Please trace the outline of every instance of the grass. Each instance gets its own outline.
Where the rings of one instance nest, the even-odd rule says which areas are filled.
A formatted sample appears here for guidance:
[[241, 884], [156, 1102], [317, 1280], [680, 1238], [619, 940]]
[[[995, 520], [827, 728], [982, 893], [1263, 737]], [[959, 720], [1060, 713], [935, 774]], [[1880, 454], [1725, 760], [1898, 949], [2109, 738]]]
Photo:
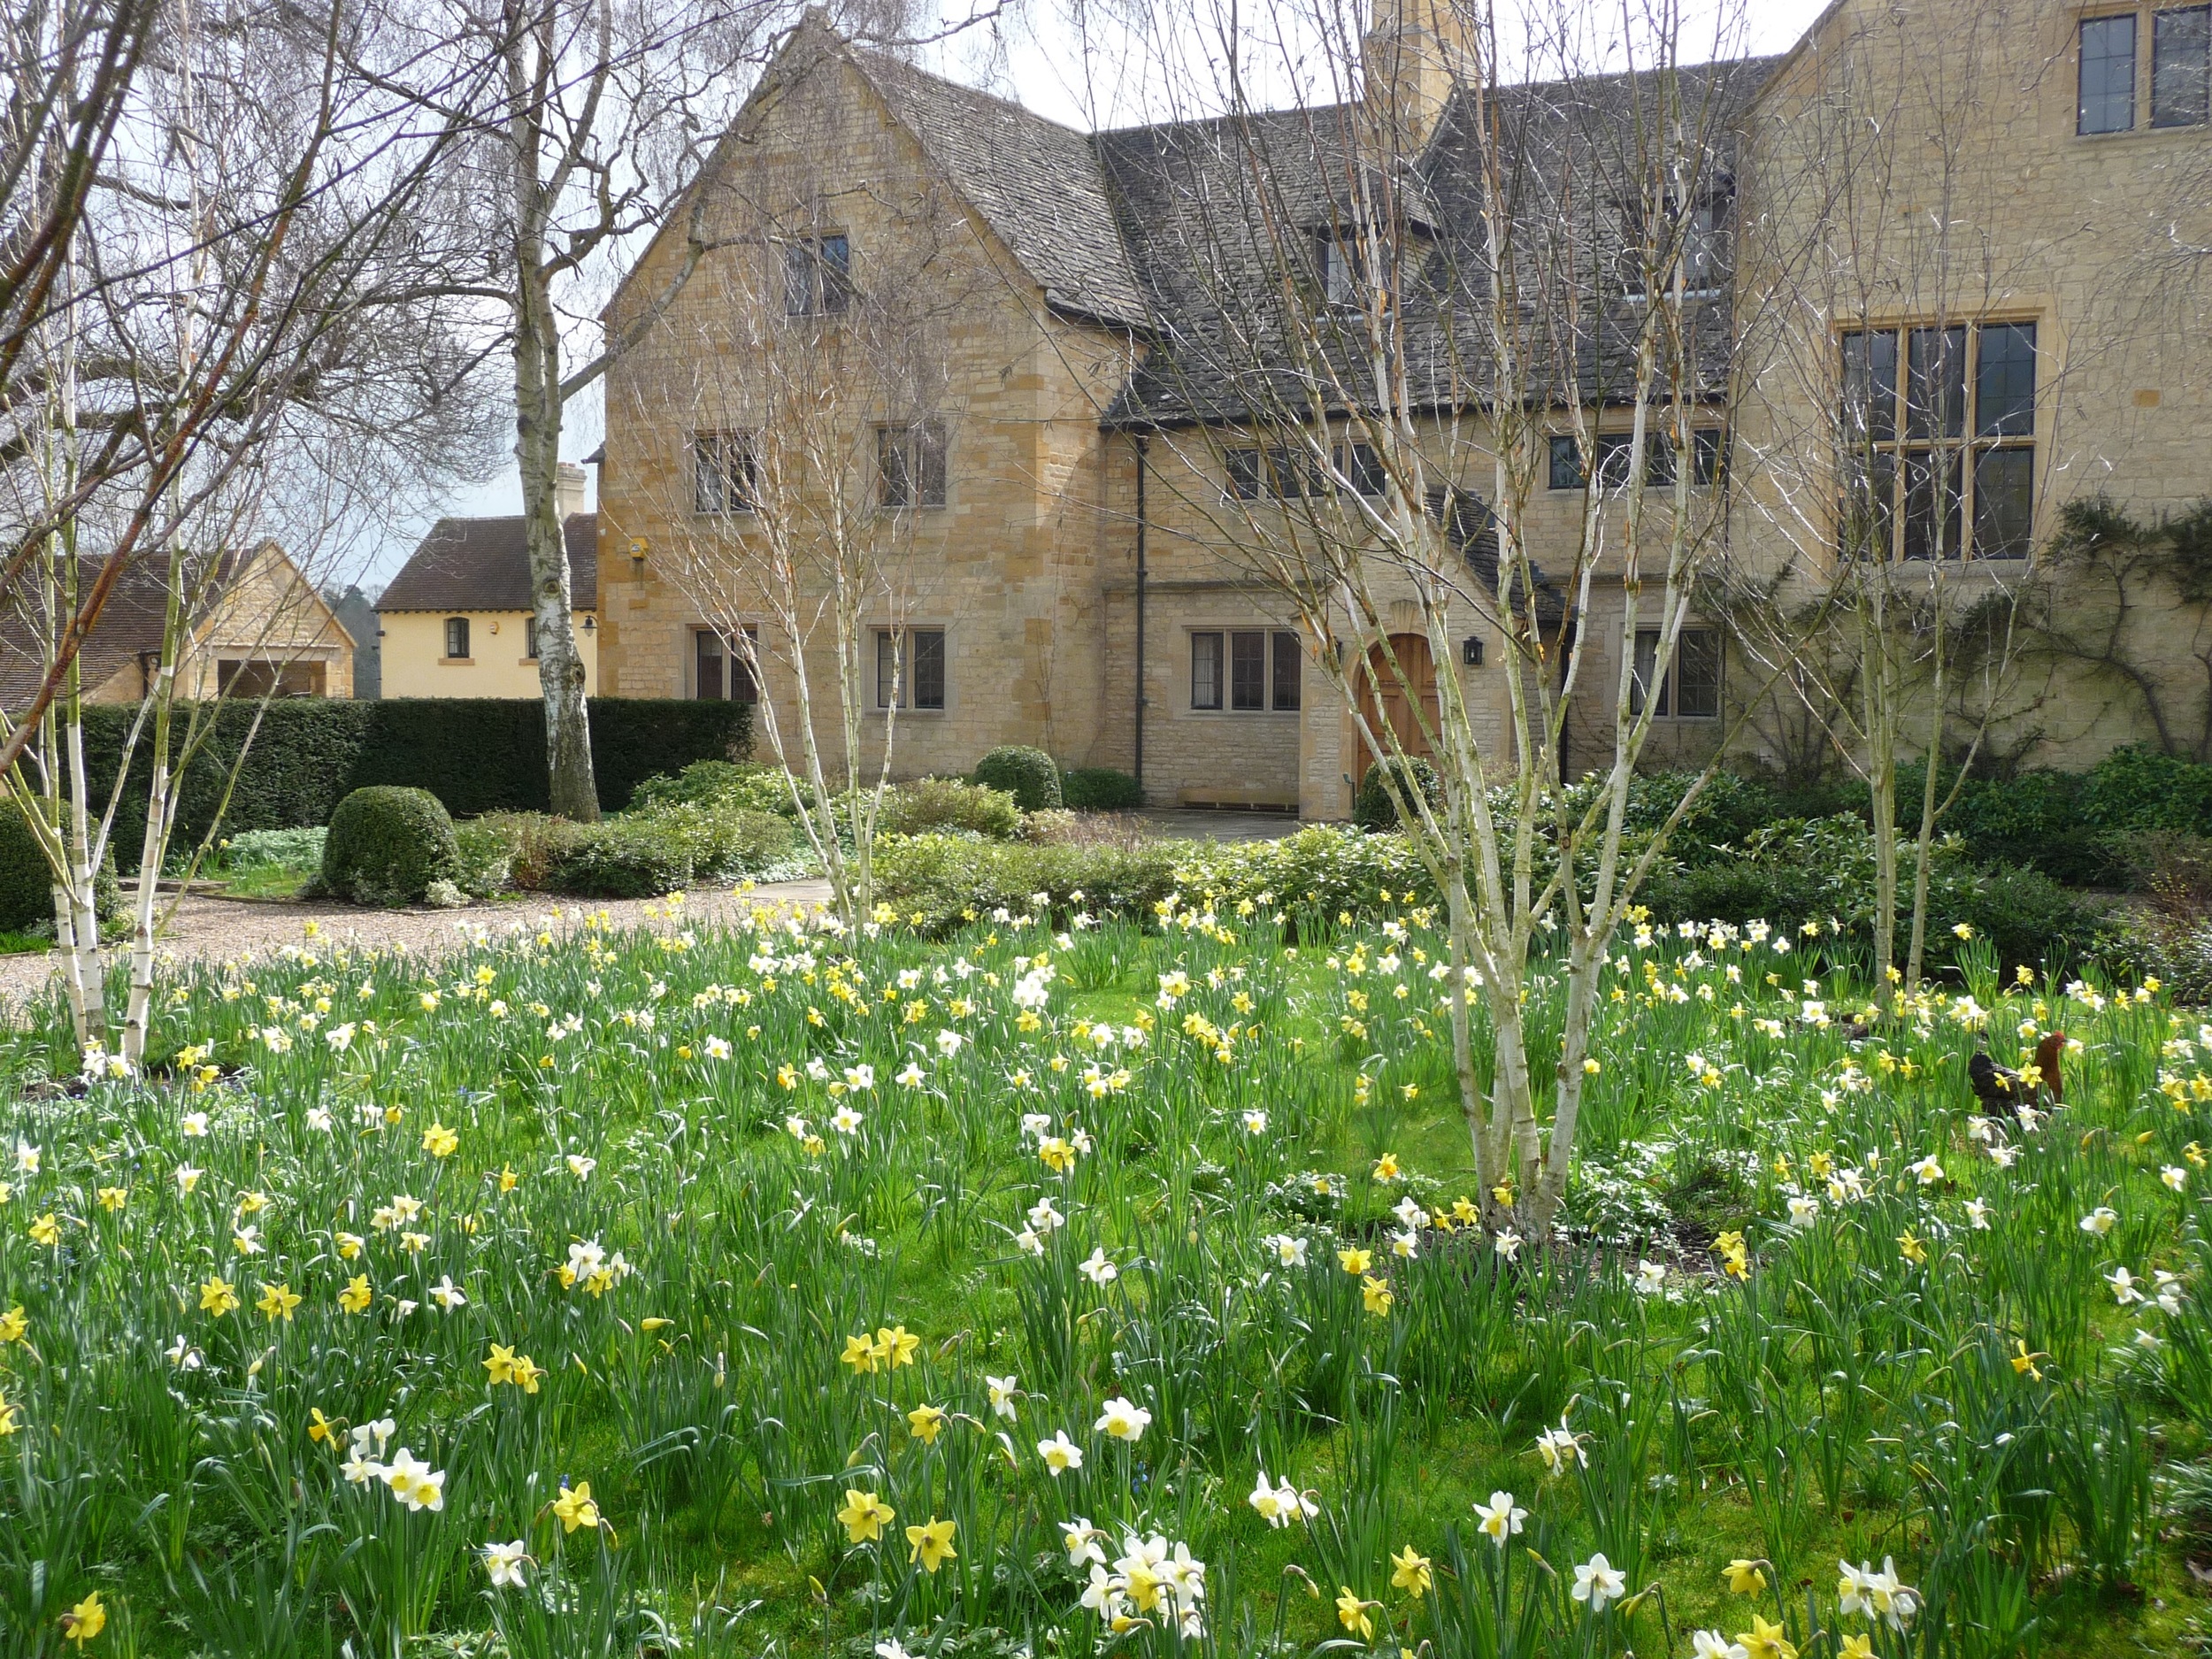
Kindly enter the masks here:
[[[2194, 1470], [2212, 1413], [2212, 1325], [2200, 1305], [2212, 1033], [2148, 991], [2001, 982], [1985, 957], [1851, 1041], [1863, 996], [1825, 940], [1751, 930], [1618, 942], [1564, 1239], [1517, 1248], [1453, 1218], [1475, 1186], [1442, 1040], [1430, 918], [1417, 911], [1299, 937], [1190, 913], [1161, 926], [987, 924], [933, 944], [887, 927], [854, 941], [768, 918], [731, 936], [529, 923], [437, 963], [302, 945], [254, 964], [188, 970], [165, 984], [146, 1076], [79, 1056], [58, 1007], [0, 1046], [0, 1087], [89, 1071], [88, 1086], [26, 1100], [0, 1235], [1, 1407], [0, 1648], [58, 1652], [64, 1614], [99, 1598], [98, 1653], [846, 1654], [1146, 1651], [1690, 1655], [1697, 1629], [1827, 1655], [2171, 1653], [2201, 1634], [2201, 1597], [2157, 1510], [2159, 1480]], [[2008, 1060], [2060, 1023], [2078, 1039], [2056, 1117], [1975, 1127], [1962, 1062], [1978, 1041]], [[1842, 1606], [1838, 1565], [1888, 1560], [1894, 1624]], [[1275, 1527], [1247, 1500], [1262, 1472], [1312, 1507]], [[1528, 1511], [1511, 1550], [1476, 1529], [1493, 1492]], [[1570, 1591], [1601, 1552], [1623, 1594], [1595, 1609]], [[944, 1521], [954, 1549], [930, 1568], [905, 1529]], [[493, 1585], [485, 1547], [514, 1544], [521, 1584]], [[1084, 1461], [1056, 1476], [1037, 1447], [1064, 1431]], [[1095, 1526], [1100, 1560], [1071, 1561], [1066, 1526]], [[1125, 1401], [1150, 1416], [1133, 1440], [1104, 1430]], [[896, 1511], [874, 1534], [858, 1494]]]
[[53, 949], [53, 940], [36, 934], [0, 930], [0, 956], [40, 953], [45, 952]]

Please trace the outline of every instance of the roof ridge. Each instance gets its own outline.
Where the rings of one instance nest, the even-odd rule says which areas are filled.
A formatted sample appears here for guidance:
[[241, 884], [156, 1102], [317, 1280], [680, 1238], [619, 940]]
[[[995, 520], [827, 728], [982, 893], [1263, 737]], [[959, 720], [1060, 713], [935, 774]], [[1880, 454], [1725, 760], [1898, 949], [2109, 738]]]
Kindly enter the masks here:
[[959, 93], [1006, 108], [1030, 119], [1080, 140], [1087, 140], [1104, 129], [1079, 127], [1038, 111], [1017, 98], [988, 90], [899, 58], [880, 49], [865, 47], [848, 42], [849, 49], [856, 59], [864, 58], [874, 64], [882, 64]]

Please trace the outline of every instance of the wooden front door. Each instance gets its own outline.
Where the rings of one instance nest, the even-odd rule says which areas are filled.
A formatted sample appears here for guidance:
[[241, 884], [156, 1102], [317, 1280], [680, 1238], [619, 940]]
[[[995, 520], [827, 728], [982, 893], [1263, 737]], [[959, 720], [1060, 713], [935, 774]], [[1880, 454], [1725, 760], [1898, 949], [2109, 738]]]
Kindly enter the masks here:
[[1379, 645], [1372, 649], [1365, 671], [1367, 718], [1379, 736], [1386, 728], [1406, 755], [1425, 758], [1431, 753], [1422, 720], [1433, 731], [1440, 718], [1434, 663], [1425, 635], [1409, 633], [1390, 635], [1388, 656]]

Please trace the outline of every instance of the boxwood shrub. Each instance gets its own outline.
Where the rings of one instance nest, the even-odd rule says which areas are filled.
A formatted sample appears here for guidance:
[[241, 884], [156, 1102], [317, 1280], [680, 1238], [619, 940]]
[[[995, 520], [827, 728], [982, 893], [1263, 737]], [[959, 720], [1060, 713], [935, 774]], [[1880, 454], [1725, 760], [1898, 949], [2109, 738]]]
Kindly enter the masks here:
[[1110, 767], [1072, 768], [1062, 774], [1063, 804], [1072, 810], [1110, 810], [1133, 809], [1143, 804], [1142, 787], [1133, 775]]
[[393, 906], [421, 902], [440, 884], [457, 888], [462, 864], [453, 824], [443, 804], [427, 790], [377, 785], [355, 791], [341, 802], [332, 816], [325, 847], [320, 885], [330, 893], [362, 904]]
[[1010, 745], [991, 749], [978, 763], [972, 779], [975, 783], [1004, 791], [1013, 796], [1020, 810], [1026, 812], [1061, 808], [1064, 804], [1060, 774], [1056, 762], [1044, 750], [1031, 747]]

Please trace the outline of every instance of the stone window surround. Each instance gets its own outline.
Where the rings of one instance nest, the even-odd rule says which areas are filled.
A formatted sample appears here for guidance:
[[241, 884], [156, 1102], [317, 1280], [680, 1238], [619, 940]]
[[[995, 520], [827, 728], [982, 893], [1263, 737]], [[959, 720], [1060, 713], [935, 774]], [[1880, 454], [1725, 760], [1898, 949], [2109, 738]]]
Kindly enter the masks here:
[[[867, 688], [863, 713], [871, 719], [887, 719], [895, 713], [901, 720], [918, 718], [927, 721], [941, 720], [958, 710], [954, 672], [956, 631], [950, 623], [921, 616], [892, 620], [864, 620], [859, 625], [867, 642], [864, 672]], [[895, 710], [880, 706], [877, 701], [877, 657], [879, 635], [909, 632], [934, 632], [943, 636], [943, 704], [931, 708], [916, 708], [910, 702], [910, 674], [901, 674], [902, 689], [909, 695], [909, 703]]]

